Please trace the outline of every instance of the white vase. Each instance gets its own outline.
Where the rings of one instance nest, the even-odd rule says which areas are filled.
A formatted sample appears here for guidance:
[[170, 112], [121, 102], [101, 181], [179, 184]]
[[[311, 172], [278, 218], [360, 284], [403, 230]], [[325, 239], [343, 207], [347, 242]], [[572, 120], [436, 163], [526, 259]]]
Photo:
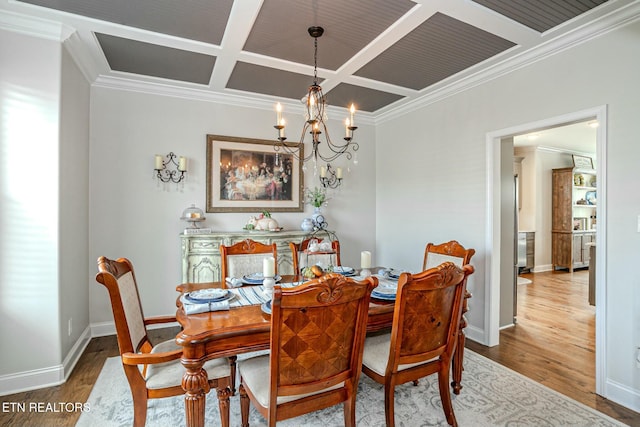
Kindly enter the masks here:
[[315, 224], [317, 222], [318, 216], [322, 216], [322, 212], [321, 207], [314, 207], [314, 211], [311, 217], [311, 218]]
[[304, 218], [301, 224], [301, 229], [306, 232], [310, 232], [313, 231], [314, 224], [312, 218]]

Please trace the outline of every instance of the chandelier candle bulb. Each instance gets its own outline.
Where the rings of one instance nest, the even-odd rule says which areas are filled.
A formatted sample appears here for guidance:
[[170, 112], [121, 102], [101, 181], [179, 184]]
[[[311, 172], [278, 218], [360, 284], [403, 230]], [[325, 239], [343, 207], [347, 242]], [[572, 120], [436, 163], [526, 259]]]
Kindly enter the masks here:
[[271, 277], [271, 278], [275, 276], [275, 261], [274, 257], [268, 257], [263, 259], [263, 277]]
[[336, 178], [338, 179], [342, 179], [342, 168], [340, 167], [339, 166], [336, 170]]
[[350, 119], [347, 118], [345, 121], [345, 137], [349, 138], [350, 136], [350, 128], [349, 130], [350, 124]]
[[321, 178], [325, 178], [327, 173], [327, 170], [325, 166], [322, 166], [320, 170], [320, 176]]
[[155, 169], [157, 170], [162, 169], [163, 164], [162, 160], [162, 156], [160, 155], [155, 155]]
[[355, 124], [354, 118], [355, 108], [354, 104], [352, 104], [350, 108], [350, 126], [354, 126]]

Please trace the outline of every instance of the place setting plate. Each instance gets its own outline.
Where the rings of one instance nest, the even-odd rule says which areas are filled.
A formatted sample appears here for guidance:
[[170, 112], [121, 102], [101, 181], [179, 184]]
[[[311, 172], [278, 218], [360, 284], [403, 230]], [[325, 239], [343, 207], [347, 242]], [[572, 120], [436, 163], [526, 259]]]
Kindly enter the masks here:
[[341, 274], [345, 276], [355, 276], [356, 272], [354, 268], [353, 267], [343, 266], [334, 266], [333, 268], [333, 272]]
[[185, 299], [192, 303], [200, 304], [225, 301], [231, 299], [234, 295], [226, 289], [214, 288], [209, 288], [205, 289], [202, 289], [191, 292], [185, 294]]
[[266, 314], [271, 315], [272, 313], [271, 300], [261, 304], [261, 310]]
[[[245, 284], [255, 285], [259, 285], [263, 283], [264, 279], [264, 277], [262, 273], [254, 273], [252, 274], [243, 276], [241, 281]], [[274, 279], [276, 283], [281, 281], [281, 276], [277, 274], [274, 278]]]
[[384, 276], [389, 279], [394, 280], [398, 280], [403, 271], [394, 269], [388, 269], [384, 271]]
[[396, 300], [397, 287], [393, 287], [389, 286], [379, 285], [378, 287], [374, 288], [371, 294], [373, 298], [384, 300]]

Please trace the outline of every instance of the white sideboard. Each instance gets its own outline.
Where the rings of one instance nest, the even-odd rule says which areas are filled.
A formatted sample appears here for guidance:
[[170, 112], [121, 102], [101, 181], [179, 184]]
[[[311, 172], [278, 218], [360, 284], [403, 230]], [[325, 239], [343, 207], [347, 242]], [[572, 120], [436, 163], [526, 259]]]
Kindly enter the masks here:
[[278, 257], [277, 264], [278, 274], [282, 275], [293, 274], [293, 264], [291, 251], [289, 247], [289, 242], [300, 242], [310, 233], [295, 230], [278, 232], [258, 231], [222, 231], [203, 234], [181, 234], [182, 248], [182, 282], [200, 283], [205, 282], [220, 281], [221, 261], [219, 248], [221, 244], [228, 246], [243, 240], [250, 239], [267, 244], [276, 243]]

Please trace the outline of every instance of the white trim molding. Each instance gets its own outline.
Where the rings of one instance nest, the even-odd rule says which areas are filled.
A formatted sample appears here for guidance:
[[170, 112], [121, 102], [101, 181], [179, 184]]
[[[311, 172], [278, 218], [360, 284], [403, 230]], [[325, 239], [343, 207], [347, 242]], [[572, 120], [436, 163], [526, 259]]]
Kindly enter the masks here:
[[8, 395], [36, 389], [59, 385], [63, 383], [67, 380], [76, 364], [86, 348], [90, 340], [90, 329], [88, 326], [83, 332], [69, 352], [63, 363], [58, 365], [0, 376], [0, 396]]

